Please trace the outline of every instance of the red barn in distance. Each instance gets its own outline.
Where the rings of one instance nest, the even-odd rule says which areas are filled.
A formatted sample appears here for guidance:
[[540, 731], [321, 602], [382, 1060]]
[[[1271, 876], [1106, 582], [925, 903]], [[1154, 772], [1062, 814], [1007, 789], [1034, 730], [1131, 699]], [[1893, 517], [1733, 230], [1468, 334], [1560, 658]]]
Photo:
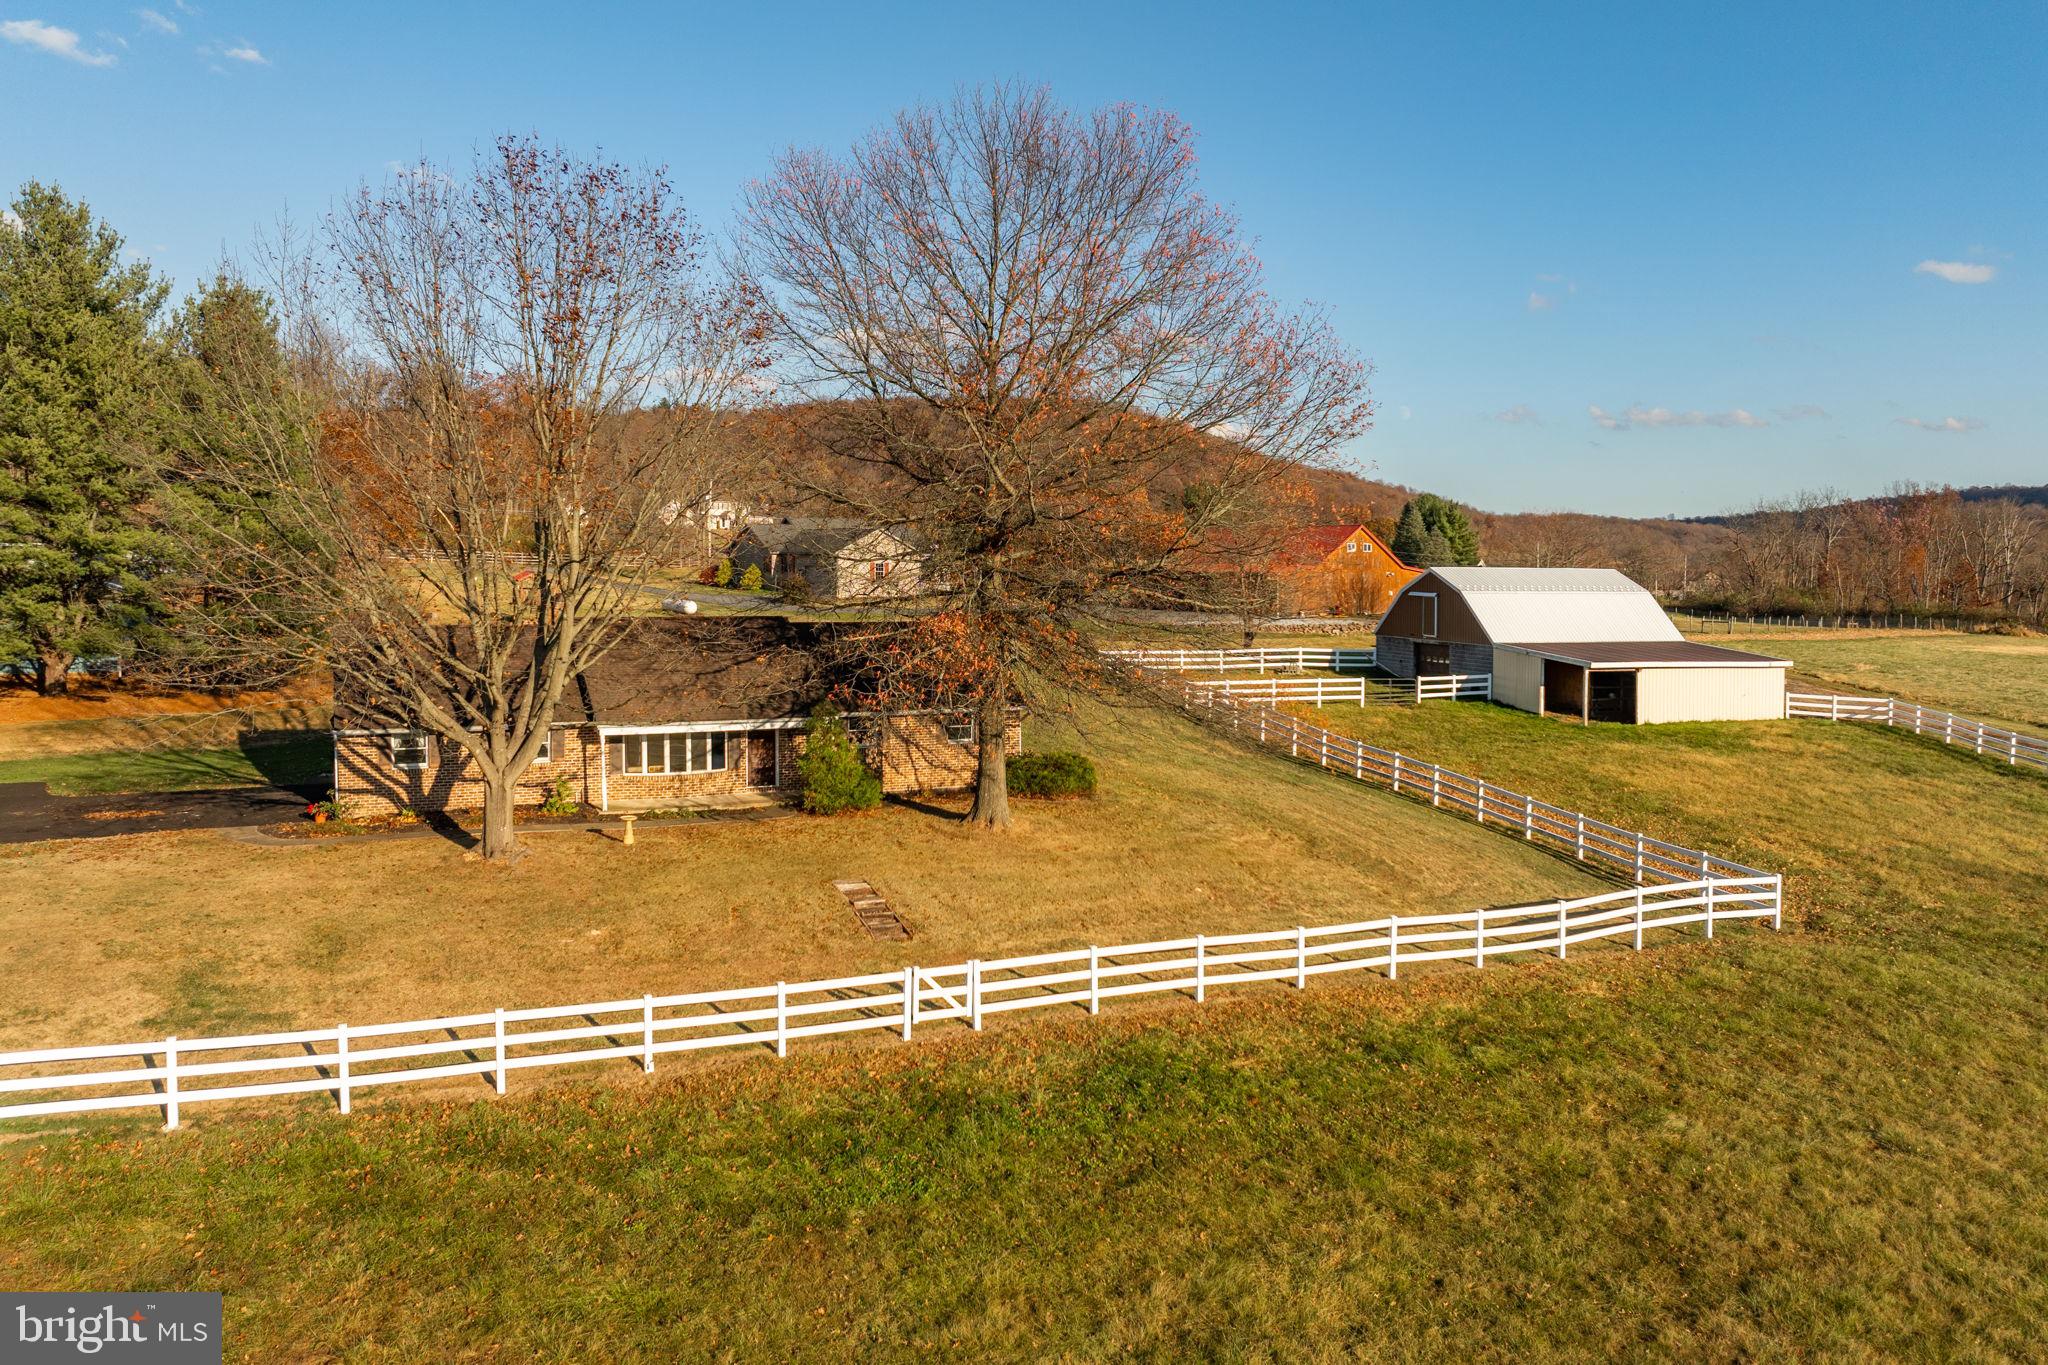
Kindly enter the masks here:
[[1290, 534], [1275, 559], [1273, 569], [1282, 608], [1293, 615], [1377, 616], [1390, 605], [1399, 592], [1423, 572], [1421, 568], [1407, 564], [1365, 524], [1353, 523], [1305, 527]]

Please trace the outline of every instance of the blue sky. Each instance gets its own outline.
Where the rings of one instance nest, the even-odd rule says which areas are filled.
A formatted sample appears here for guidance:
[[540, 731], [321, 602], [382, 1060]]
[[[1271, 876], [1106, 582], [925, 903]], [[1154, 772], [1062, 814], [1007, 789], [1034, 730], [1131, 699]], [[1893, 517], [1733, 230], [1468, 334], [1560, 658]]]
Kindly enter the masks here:
[[354, 183], [412, 159], [459, 160], [500, 132], [531, 130], [576, 149], [665, 164], [707, 228], [723, 228], [741, 184], [791, 142], [840, 148], [899, 106], [996, 78], [1043, 82], [1075, 106], [1126, 100], [1175, 110], [1199, 131], [1204, 187], [1238, 211], [1281, 298], [1326, 304], [1353, 347], [1376, 363], [1380, 420], [1351, 454], [1369, 472], [1495, 509], [1698, 514], [1821, 485], [1864, 494], [1900, 478], [1961, 484], [2048, 480], [2048, 6], [1619, 6], [1534, 11], [1511, 6], [977, 5], [666, 6], [109, 4], [0, 0], [0, 182], [51, 179], [91, 204], [183, 287], [284, 210], [309, 220]]

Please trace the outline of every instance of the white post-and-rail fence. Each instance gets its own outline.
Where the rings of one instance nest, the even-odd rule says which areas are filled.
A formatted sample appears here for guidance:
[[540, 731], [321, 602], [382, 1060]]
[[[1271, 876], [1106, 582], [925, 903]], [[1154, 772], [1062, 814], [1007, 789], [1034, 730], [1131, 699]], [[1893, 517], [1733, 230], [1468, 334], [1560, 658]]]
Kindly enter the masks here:
[[1312, 975], [1375, 970], [1395, 980], [1402, 968], [1432, 962], [1472, 962], [1526, 953], [1567, 955], [1573, 945], [1622, 938], [1640, 951], [1646, 931], [1699, 925], [1710, 939], [1718, 924], [1751, 918], [1781, 923], [1778, 877], [1716, 875], [1541, 904], [1086, 948], [770, 986], [512, 1010], [363, 1026], [0, 1053], [0, 1094], [38, 1097], [0, 1106], [0, 1119], [130, 1109], [161, 1109], [166, 1129], [179, 1127], [182, 1107], [201, 1103], [311, 1093], [331, 1094], [344, 1114], [361, 1090], [478, 1075], [502, 1095], [512, 1071], [609, 1061], [630, 1062], [651, 1073], [658, 1056], [709, 1049], [767, 1047], [784, 1057], [792, 1041], [853, 1032], [894, 1032], [911, 1041], [918, 1027], [959, 1020], [977, 1031], [992, 1013], [1066, 1006], [1097, 1014], [1104, 1000], [1183, 991], [1202, 1003], [1212, 989], [1279, 981], [1304, 989]]
[[1285, 748], [1292, 758], [1444, 808], [1629, 877], [1639, 885], [1728, 879], [1734, 883], [1770, 882], [1775, 905], [1779, 877], [1704, 852], [1652, 838], [1449, 769], [1318, 727], [1270, 706], [1248, 706], [1197, 682], [1175, 679], [1188, 711], [1211, 714], [1214, 722], [1270, 748]]
[[1253, 670], [1257, 672], [1312, 669], [1321, 669], [1336, 672], [1361, 671], [1375, 666], [1375, 648], [1286, 648], [1196, 649], [1106, 649], [1099, 652], [1105, 657], [1119, 659], [1133, 666], [1175, 672]]
[[1890, 698], [1787, 692], [1785, 716], [1880, 723], [1893, 728], [1908, 729], [1914, 734], [1941, 738], [1944, 743], [1971, 748], [1976, 753], [2004, 759], [2006, 763], [2048, 769], [2048, 740], [1980, 722], [1960, 715]]
[[1471, 700], [1491, 700], [1492, 674], [1464, 675], [1418, 675], [1414, 680], [1416, 701], [1434, 699]]
[[[1200, 684], [1237, 696], [1317, 705], [1416, 702], [1433, 699], [1491, 700], [1491, 674], [1466, 675], [1448, 674], [1399, 679], [1373, 678], [1224, 679], [1202, 680]], [[1376, 649], [1290, 648], [1198, 649], [1105, 649], [1100, 654], [1139, 669], [1168, 672], [1255, 670], [1259, 673], [1316, 669], [1334, 672], [1360, 672], [1375, 666]]]
[[1438, 675], [1404, 679], [1364, 677], [1337, 678], [1315, 677], [1239, 679], [1186, 679], [1185, 686], [1220, 693], [1228, 697], [1313, 705], [1346, 704], [1360, 705], [1416, 703], [1428, 699], [1491, 700], [1491, 675]]
[[1618, 827], [1448, 769], [1334, 734], [1268, 706], [1248, 707], [1201, 683], [1176, 678], [1189, 710], [1223, 714], [1235, 731], [1323, 767], [1468, 816], [1630, 877], [1627, 889], [1540, 904], [1070, 950], [821, 980], [312, 1030], [0, 1052], [0, 1096], [26, 1097], [0, 1106], [0, 1120], [156, 1107], [173, 1129], [187, 1104], [311, 1093], [330, 1094], [345, 1114], [361, 1089], [478, 1075], [502, 1095], [511, 1071], [618, 1060], [652, 1071], [659, 1055], [721, 1048], [771, 1046], [782, 1057], [793, 1040], [865, 1031], [897, 1031], [908, 1041], [918, 1027], [957, 1019], [978, 1030], [989, 1014], [1044, 1007], [1082, 1007], [1094, 1015], [1106, 999], [1179, 991], [1204, 1002], [1210, 989], [1280, 980], [1304, 989], [1310, 976], [1381, 969], [1392, 980], [1404, 966], [1541, 952], [1566, 957], [1572, 945], [1621, 936], [1640, 950], [1645, 931], [1699, 924], [1710, 939], [1718, 922], [1761, 918], [1781, 927], [1781, 877]]

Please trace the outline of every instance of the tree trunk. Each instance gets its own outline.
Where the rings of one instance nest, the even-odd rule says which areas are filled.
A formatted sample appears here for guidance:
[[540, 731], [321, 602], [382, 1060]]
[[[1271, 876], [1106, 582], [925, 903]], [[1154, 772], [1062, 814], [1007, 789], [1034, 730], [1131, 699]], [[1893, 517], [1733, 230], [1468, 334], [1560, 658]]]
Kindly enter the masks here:
[[1008, 676], [1002, 673], [982, 701], [977, 724], [978, 754], [976, 789], [973, 803], [966, 817], [971, 826], [988, 829], [1008, 829], [1012, 824], [1007, 791], [1006, 751]]
[[485, 778], [484, 821], [481, 852], [486, 861], [509, 861], [519, 854], [513, 820], [515, 776], [509, 772]]
[[75, 659], [75, 654], [52, 647], [38, 649], [36, 683], [38, 692], [42, 695], [59, 695], [68, 692], [71, 666]]

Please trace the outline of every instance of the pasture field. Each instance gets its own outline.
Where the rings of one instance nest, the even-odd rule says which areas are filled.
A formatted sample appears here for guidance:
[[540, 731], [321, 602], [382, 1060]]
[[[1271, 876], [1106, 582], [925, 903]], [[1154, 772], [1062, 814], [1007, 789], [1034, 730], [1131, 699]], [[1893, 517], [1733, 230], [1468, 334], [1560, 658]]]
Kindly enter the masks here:
[[[2040, 850], [2048, 841], [2048, 781], [1882, 729], [1804, 721], [1585, 730], [1480, 704], [1434, 703], [1417, 709], [1309, 713], [1381, 743], [1788, 875], [1788, 927], [1550, 961], [1107, 1010], [1100, 1019], [996, 1018], [986, 1033], [667, 1069], [655, 1077], [523, 1087], [504, 1100], [193, 1114], [177, 1135], [110, 1123], [0, 1146], [0, 1280], [16, 1286], [212, 1288], [225, 1292], [230, 1358], [905, 1359], [945, 1354], [1082, 1358], [2037, 1357], [2048, 1333], [2048, 1012]], [[1211, 884], [1241, 862], [1238, 916], [1274, 896], [1347, 904], [1301, 877], [1381, 827], [1379, 877], [1432, 888], [1461, 875], [1451, 835], [1517, 842], [1414, 805], [1428, 830], [1403, 822], [1394, 800], [1276, 758], [1194, 742], [1149, 776], [1110, 730], [1091, 733], [1109, 785], [1162, 801], [1185, 776], [1206, 835], [1245, 835], [1198, 872], [1199, 841], [1141, 845], [1070, 894]], [[976, 844], [905, 822], [874, 825], [944, 877], [1060, 898], [1048, 861], [1088, 833], [1035, 810], [1015, 842]], [[334, 915], [338, 932], [448, 851], [412, 844], [288, 853], [301, 877], [395, 863]], [[122, 873], [79, 869], [102, 889], [203, 866], [177, 839], [121, 840]], [[452, 953], [482, 928], [470, 876], [442, 883]], [[81, 954], [72, 972], [98, 989], [133, 966]], [[1127, 836], [1168, 837], [1169, 827], [1105, 799]], [[681, 866], [644, 884], [671, 900], [700, 879]], [[1314, 818], [1298, 834], [1270, 814], [1281, 793]], [[220, 895], [220, 930], [256, 923]], [[246, 865], [218, 862], [231, 893]]]
[[[1795, 678], [1821, 683], [1829, 690], [1891, 696], [2040, 734], [2048, 734], [2048, 637], [1977, 634], [1805, 630], [1746, 635], [1733, 641], [1733, 646], [1792, 659]], [[1724, 637], [1694, 636], [1709, 643], [1732, 643]]]

